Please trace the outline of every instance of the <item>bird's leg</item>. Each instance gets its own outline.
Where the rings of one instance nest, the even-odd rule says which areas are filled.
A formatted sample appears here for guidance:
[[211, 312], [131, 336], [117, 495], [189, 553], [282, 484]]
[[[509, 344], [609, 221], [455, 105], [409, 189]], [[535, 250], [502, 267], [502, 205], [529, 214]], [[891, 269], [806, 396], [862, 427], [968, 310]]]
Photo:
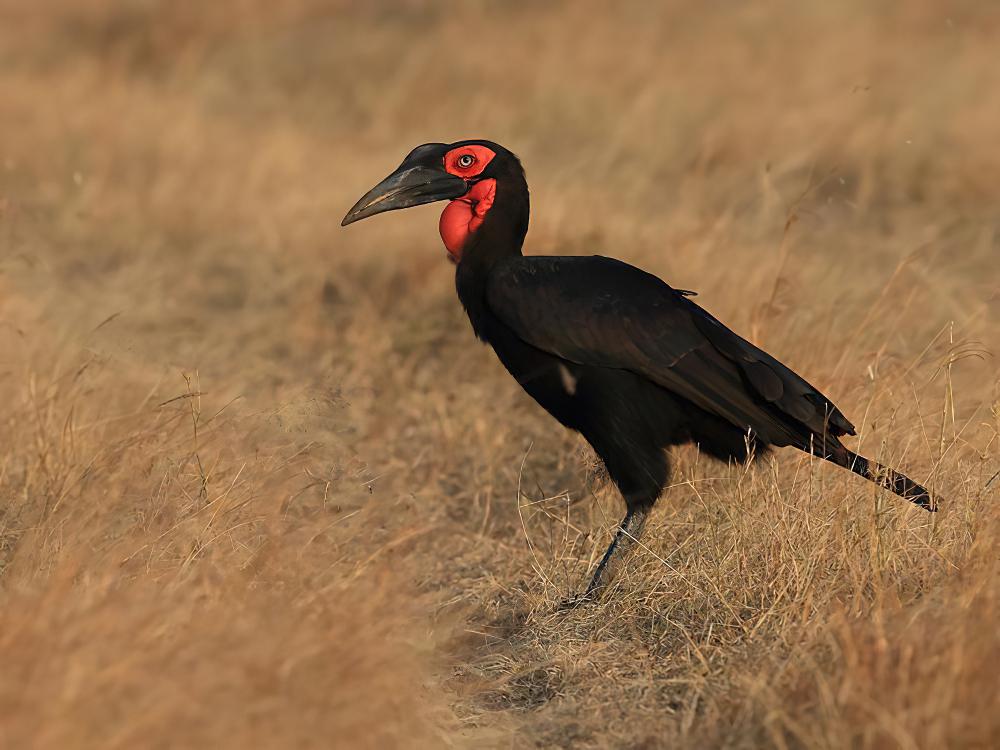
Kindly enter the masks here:
[[594, 598], [612, 580], [619, 564], [627, 555], [641, 535], [648, 513], [648, 509], [629, 509], [621, 523], [614, 538], [594, 573], [585, 593], [586, 598]]
[[641, 536], [650, 508], [629, 508], [617, 531], [615, 536], [595, 571], [585, 592], [565, 602], [563, 606], [572, 607], [596, 599], [613, 578], [620, 562], [624, 559]]

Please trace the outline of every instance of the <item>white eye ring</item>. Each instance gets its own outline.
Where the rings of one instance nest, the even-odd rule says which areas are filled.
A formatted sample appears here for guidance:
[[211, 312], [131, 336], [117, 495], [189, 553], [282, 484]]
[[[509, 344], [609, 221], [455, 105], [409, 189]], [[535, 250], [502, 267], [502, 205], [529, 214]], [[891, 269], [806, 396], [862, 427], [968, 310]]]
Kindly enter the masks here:
[[468, 168], [472, 166], [476, 161], [475, 157], [471, 154], [463, 154], [458, 157], [456, 161], [457, 165], [461, 168]]

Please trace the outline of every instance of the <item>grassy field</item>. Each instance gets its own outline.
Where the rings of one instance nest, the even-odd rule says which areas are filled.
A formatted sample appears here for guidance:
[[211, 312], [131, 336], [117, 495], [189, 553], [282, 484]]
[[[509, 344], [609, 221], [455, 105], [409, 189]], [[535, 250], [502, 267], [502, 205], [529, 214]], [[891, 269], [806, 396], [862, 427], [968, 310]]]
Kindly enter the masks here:
[[[983, 748], [1000, 746], [1000, 561], [1000, 378], [994, 352], [1000, 344], [1000, 64], [1000, 8], [984, 2], [567, 3], [76, 0], [0, 0], [0, 745], [5, 748], [390, 747]], [[788, 450], [752, 467], [718, 465], [685, 448], [640, 549], [603, 604], [566, 613], [555, 606], [584, 582], [624, 509], [584, 443], [543, 414], [470, 333], [436, 229], [437, 207], [393, 214], [341, 230], [342, 214], [417, 143], [488, 137], [520, 154], [532, 189], [533, 217], [526, 253], [615, 255], [699, 293], [700, 304], [815, 382], [860, 428], [852, 447], [904, 469], [944, 497], [933, 517], [841, 470]]]

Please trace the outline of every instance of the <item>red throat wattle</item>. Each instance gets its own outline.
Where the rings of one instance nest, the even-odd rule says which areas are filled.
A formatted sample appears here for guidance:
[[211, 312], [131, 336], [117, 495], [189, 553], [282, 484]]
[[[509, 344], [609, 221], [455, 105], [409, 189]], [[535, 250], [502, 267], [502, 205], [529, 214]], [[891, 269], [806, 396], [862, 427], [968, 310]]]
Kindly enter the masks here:
[[457, 263], [461, 258], [462, 251], [470, 235], [480, 227], [495, 198], [496, 179], [483, 179], [473, 185], [472, 189], [464, 196], [449, 203], [441, 214], [439, 225], [439, 230], [445, 246], [453, 260]]
[[[452, 260], [456, 263], [460, 261], [463, 249], [472, 233], [480, 227], [495, 198], [496, 180], [480, 178], [463, 197], [450, 202], [441, 215], [439, 226], [439, 231]], [[449, 173], [470, 181], [481, 175], [496, 154], [485, 146], [477, 144], [467, 144], [453, 149], [444, 155], [444, 168]]]

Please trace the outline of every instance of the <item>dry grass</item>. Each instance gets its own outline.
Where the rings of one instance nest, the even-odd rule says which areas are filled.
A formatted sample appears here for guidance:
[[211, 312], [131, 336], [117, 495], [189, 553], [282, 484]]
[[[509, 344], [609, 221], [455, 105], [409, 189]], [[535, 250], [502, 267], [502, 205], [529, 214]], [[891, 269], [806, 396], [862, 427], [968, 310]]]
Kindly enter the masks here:
[[[701, 4], [281, 2], [2, 1], [0, 11], [0, 745], [7, 747], [522, 747], [994, 747], [998, 745], [1000, 380], [989, 352], [1000, 340], [997, 185], [1000, 178], [999, 13], [983, 2]], [[651, 522], [644, 546], [604, 605], [557, 615], [554, 604], [581, 584], [622, 510], [580, 446], [526, 398], [467, 330], [428, 208], [340, 230], [342, 212], [414, 144], [489, 136], [522, 155], [535, 207], [529, 253], [611, 253], [700, 292], [703, 305], [810, 377], [861, 427], [860, 449], [898, 465], [948, 498], [933, 518], [833, 468], [787, 452], [755, 467], [723, 467], [681, 450], [672, 489]]]

